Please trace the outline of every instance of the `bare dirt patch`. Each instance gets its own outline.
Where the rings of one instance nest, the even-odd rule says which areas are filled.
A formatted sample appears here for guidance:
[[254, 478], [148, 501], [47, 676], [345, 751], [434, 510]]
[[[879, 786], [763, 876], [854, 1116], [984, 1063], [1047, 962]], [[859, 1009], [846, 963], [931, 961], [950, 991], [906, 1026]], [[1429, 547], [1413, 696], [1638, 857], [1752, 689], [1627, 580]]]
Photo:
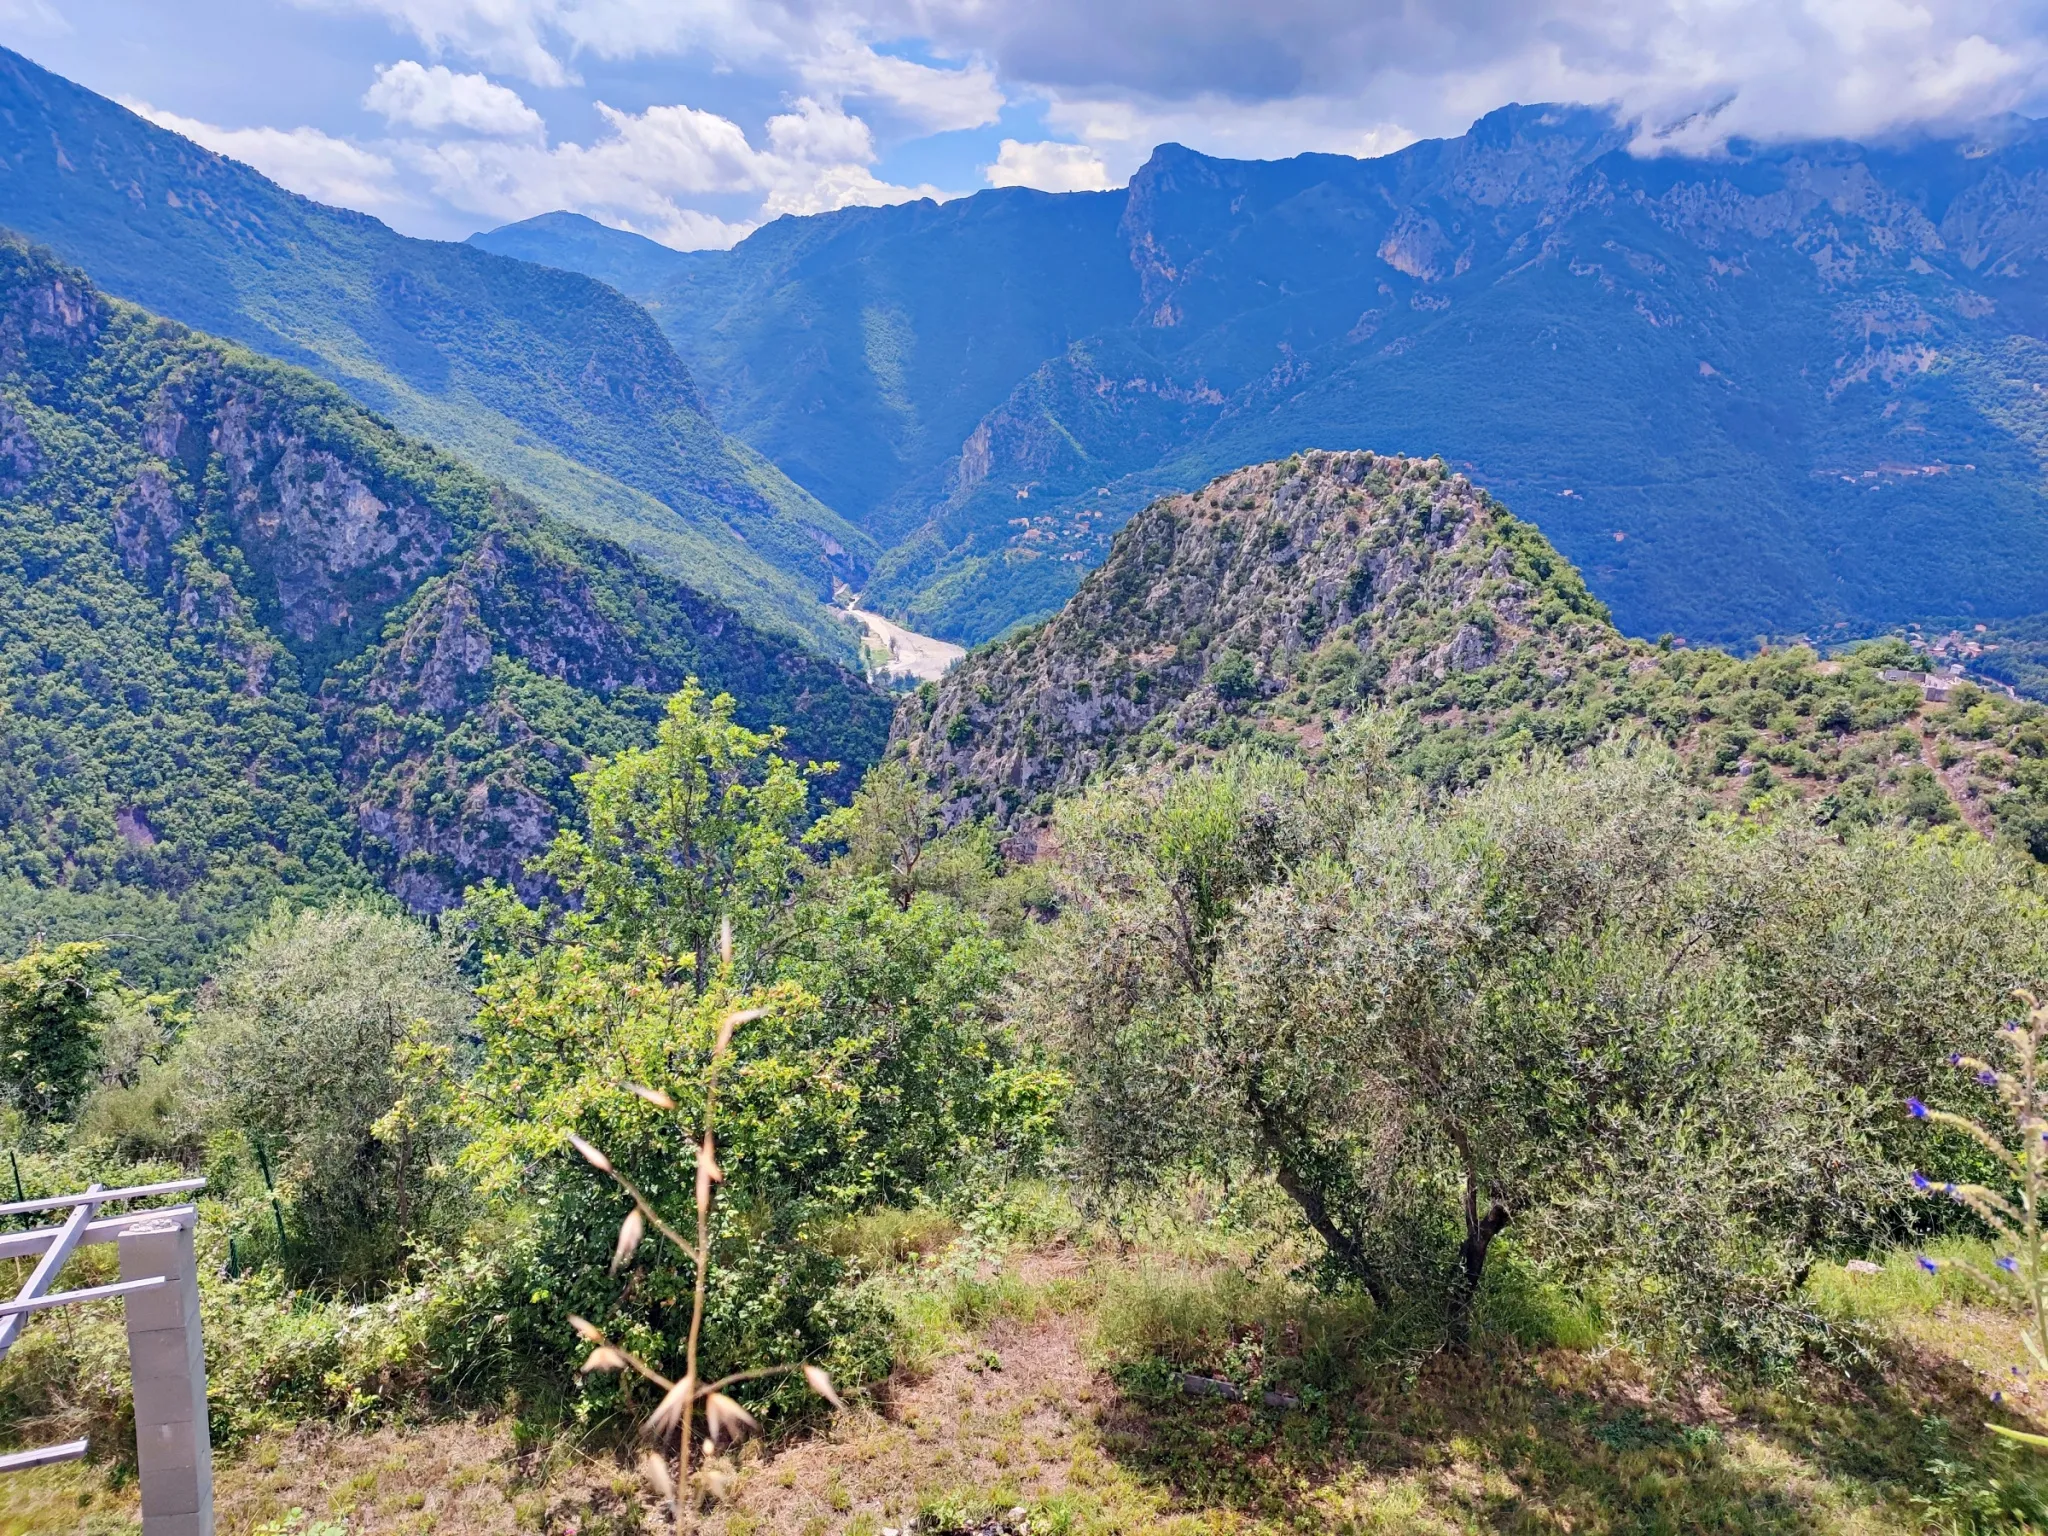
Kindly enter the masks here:
[[744, 1458], [741, 1480], [731, 1501], [707, 1522], [707, 1530], [732, 1536], [881, 1529], [901, 1525], [915, 1514], [920, 1498], [954, 1489], [994, 1490], [995, 1502], [1029, 1503], [1064, 1491], [1074, 1471], [1077, 1434], [1100, 1419], [1107, 1388], [1081, 1353], [1073, 1319], [1053, 1317], [1032, 1324], [996, 1323], [968, 1351], [947, 1357], [920, 1380], [894, 1383], [880, 1409], [857, 1409], [842, 1416], [829, 1433]]

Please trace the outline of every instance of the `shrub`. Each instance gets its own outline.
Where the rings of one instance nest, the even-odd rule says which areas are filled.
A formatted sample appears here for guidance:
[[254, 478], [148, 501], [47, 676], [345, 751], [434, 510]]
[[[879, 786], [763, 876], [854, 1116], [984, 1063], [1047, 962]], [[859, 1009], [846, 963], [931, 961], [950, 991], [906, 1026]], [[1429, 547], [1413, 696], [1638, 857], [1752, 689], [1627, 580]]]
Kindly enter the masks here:
[[1208, 671], [1208, 681], [1220, 699], [1238, 701], [1255, 697], [1260, 689], [1256, 664], [1243, 651], [1228, 647]]
[[402, 1270], [409, 1244], [454, 1236], [463, 1213], [459, 1189], [446, 1179], [452, 1128], [421, 1108], [427, 1081], [448, 1063], [472, 1006], [451, 957], [419, 923], [376, 906], [346, 904], [294, 913], [279, 906], [234, 953], [201, 1000], [191, 1030], [174, 1058], [208, 1126], [261, 1138], [298, 1232], [290, 1254], [298, 1271], [356, 1285], [382, 1283]]
[[[599, 1147], [673, 1227], [694, 1226], [694, 1147], [683, 1121], [701, 1112], [719, 1020], [740, 1003], [715, 989], [699, 999], [688, 977], [669, 982], [569, 947], [528, 965], [498, 961], [484, 987], [477, 1028], [484, 1042], [477, 1070], [461, 1089], [460, 1112], [476, 1136], [464, 1157], [486, 1191], [526, 1191], [524, 1220], [500, 1242], [505, 1355], [525, 1369], [566, 1379], [574, 1347], [563, 1317], [572, 1311], [650, 1362], [679, 1362], [689, 1329], [695, 1261], [656, 1242], [641, 1248], [622, 1283], [607, 1274], [622, 1206], [612, 1186], [567, 1150], [571, 1133]], [[713, 1218], [703, 1375], [792, 1360], [812, 1360], [853, 1383], [887, 1370], [888, 1318], [880, 1306], [855, 1295], [845, 1263], [812, 1239], [831, 1221], [868, 1203], [887, 1163], [886, 1149], [871, 1145], [861, 1118], [862, 1040], [839, 1036], [809, 995], [785, 985], [746, 998], [752, 1018], [736, 1038], [718, 1095], [719, 1155], [726, 1189]], [[759, 1409], [793, 1406], [804, 1390], [776, 1379], [735, 1390]], [[683, 1107], [679, 1118], [628, 1092], [627, 1082], [646, 1085]], [[622, 1406], [620, 1384], [587, 1387], [593, 1412]]]
[[100, 1036], [114, 979], [103, 960], [104, 944], [73, 943], [34, 951], [20, 959], [0, 964], [0, 1097], [32, 1123], [66, 1118], [90, 1084], [100, 1061]]

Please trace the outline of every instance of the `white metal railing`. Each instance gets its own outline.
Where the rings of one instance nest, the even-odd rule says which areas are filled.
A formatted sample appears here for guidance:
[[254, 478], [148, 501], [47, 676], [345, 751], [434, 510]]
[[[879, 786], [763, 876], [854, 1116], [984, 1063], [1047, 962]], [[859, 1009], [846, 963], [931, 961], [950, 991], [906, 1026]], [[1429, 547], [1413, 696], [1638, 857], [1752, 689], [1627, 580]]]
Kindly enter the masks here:
[[[29, 1276], [10, 1301], [0, 1301], [0, 1359], [12, 1348], [31, 1314], [53, 1308], [118, 1298], [124, 1305], [132, 1376], [144, 1536], [210, 1536], [213, 1528], [210, 1442], [193, 1236], [197, 1209], [189, 1204], [100, 1218], [100, 1206], [201, 1190], [203, 1178], [109, 1189], [96, 1184], [80, 1194], [0, 1204], [0, 1217], [67, 1211], [61, 1223], [21, 1232], [0, 1233], [0, 1259], [38, 1258]], [[49, 1288], [78, 1247], [107, 1242], [117, 1244], [121, 1278], [117, 1282], [64, 1291]], [[80, 1458], [88, 1451], [84, 1439], [0, 1456], [0, 1474]]]

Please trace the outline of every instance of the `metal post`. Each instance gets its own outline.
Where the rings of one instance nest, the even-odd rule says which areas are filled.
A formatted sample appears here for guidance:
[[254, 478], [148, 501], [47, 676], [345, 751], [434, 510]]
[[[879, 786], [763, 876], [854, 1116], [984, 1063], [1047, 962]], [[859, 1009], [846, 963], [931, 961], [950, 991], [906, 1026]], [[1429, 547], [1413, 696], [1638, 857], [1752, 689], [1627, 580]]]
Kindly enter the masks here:
[[288, 1265], [288, 1243], [281, 1212], [281, 1206], [276, 1194], [263, 1143], [252, 1133], [248, 1136], [257, 1157], [260, 1171], [270, 1198], [279, 1245], [279, 1258], [280, 1268]]
[[[101, 1205], [203, 1189], [203, 1178], [109, 1190], [96, 1183], [81, 1194], [0, 1205], [0, 1217], [67, 1211], [61, 1223], [0, 1235], [0, 1259], [40, 1257], [13, 1300], [0, 1301], [0, 1357], [16, 1342], [26, 1319], [42, 1311], [119, 1297], [124, 1302], [132, 1371], [145, 1536], [210, 1536], [213, 1528], [210, 1444], [193, 1229], [198, 1212], [190, 1205], [112, 1218], [97, 1218]], [[81, 1245], [112, 1241], [118, 1247], [122, 1281], [62, 1292], [50, 1289], [69, 1257]], [[87, 1452], [84, 1439], [0, 1456], [0, 1474], [75, 1459]]]
[[126, 1227], [117, 1240], [120, 1274], [124, 1281], [162, 1275], [167, 1283], [125, 1297], [126, 1323], [132, 1373], [143, 1536], [213, 1536], [212, 1472], [196, 1259], [191, 1224], [179, 1220], [144, 1221]]

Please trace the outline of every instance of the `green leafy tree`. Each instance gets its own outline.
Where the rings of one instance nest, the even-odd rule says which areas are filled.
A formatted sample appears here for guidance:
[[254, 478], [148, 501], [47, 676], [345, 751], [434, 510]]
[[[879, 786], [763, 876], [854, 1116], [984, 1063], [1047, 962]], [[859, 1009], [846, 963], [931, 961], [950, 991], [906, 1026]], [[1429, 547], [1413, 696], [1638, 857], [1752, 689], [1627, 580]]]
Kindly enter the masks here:
[[817, 999], [822, 1020], [853, 1047], [860, 1065], [858, 1118], [872, 1159], [873, 1198], [894, 1205], [942, 1195], [969, 1176], [1031, 1168], [1043, 1156], [1065, 1080], [1015, 1046], [997, 1012], [1012, 961], [983, 918], [942, 895], [922, 890], [900, 907], [880, 879], [828, 888], [824, 898], [807, 902], [779, 966], [779, 976]]
[[[499, 890], [476, 893], [466, 910], [480, 955], [479, 1052], [453, 1098], [469, 1140], [463, 1162], [486, 1196], [520, 1193], [521, 1219], [501, 1246], [502, 1314], [520, 1358], [559, 1359], [561, 1309], [573, 1309], [612, 1346], [646, 1362], [684, 1361], [683, 1375], [704, 1381], [798, 1360], [824, 1365], [845, 1380], [866, 1381], [888, 1367], [885, 1319], [838, 1258], [815, 1240], [825, 1226], [877, 1204], [942, 1196], [973, 1170], [1033, 1162], [1050, 1134], [1062, 1080], [1013, 1048], [997, 1013], [1009, 959], [981, 915], [920, 884], [936, 831], [917, 783], [887, 774], [817, 839], [854, 845], [828, 876], [793, 835], [805, 800], [802, 774], [772, 753], [775, 738], [742, 731], [693, 690], [674, 702], [661, 743], [584, 776], [592, 831], [558, 843], [549, 865], [584, 907], [554, 918]], [[680, 1234], [701, 1218], [700, 1240], [620, 1260], [633, 1274], [622, 1287], [601, 1274], [616, 1198], [563, 1151], [571, 1135], [602, 1150], [611, 1175], [627, 1181], [646, 1227]], [[722, 1194], [703, 1208], [687, 1170], [714, 1091]], [[762, 1375], [733, 1385], [755, 1411], [796, 1405], [795, 1383]]]
[[834, 875], [853, 880], [880, 879], [898, 905], [907, 909], [919, 891], [942, 892], [970, 906], [985, 901], [1001, 860], [987, 824], [975, 821], [949, 828], [944, 821], [941, 803], [916, 765], [896, 758], [871, 768], [851, 802], [820, 817], [803, 839], [813, 847], [839, 848], [831, 864]]
[[30, 1124], [66, 1118], [95, 1079], [100, 1060], [102, 1031], [115, 978], [103, 961], [105, 944], [67, 943], [0, 964], [0, 1093]]
[[709, 698], [694, 678], [671, 699], [652, 747], [624, 751], [580, 776], [584, 828], [562, 832], [536, 867], [554, 878], [578, 905], [564, 931], [617, 955], [657, 957], [665, 966], [690, 965], [700, 990], [708, 985], [720, 922], [732, 920], [743, 960], [769, 936], [784, 913], [808, 861], [798, 840], [808, 809], [807, 774], [830, 771], [835, 764], [800, 766], [777, 753], [783, 730], [753, 731], [736, 723], [734, 700], [725, 693]]
[[419, 1106], [433, 1097], [422, 1089], [450, 1063], [472, 1010], [471, 997], [445, 948], [418, 922], [373, 905], [348, 903], [294, 912], [280, 906], [235, 950], [197, 1006], [195, 1019], [174, 1060], [211, 1128], [261, 1138], [298, 1230], [292, 1260], [305, 1269], [344, 1282], [380, 1282], [401, 1271], [409, 1243], [449, 1235], [460, 1206], [447, 1174], [454, 1148], [450, 1126]]
[[1219, 697], [1228, 701], [1241, 701], [1255, 697], [1259, 690], [1258, 671], [1253, 660], [1241, 650], [1230, 648], [1224, 651], [1209, 671], [1207, 679]]
[[[1975, 1007], [2013, 953], [1995, 944], [1886, 971], [1887, 947], [1866, 912], [1928, 908], [1968, 886], [1940, 848], [1882, 857], [1799, 830], [1704, 820], [1673, 759], [1657, 749], [1607, 748], [1576, 768], [1546, 760], [1498, 769], [1481, 789], [1434, 801], [1390, 792], [1375, 773], [1305, 775], [1288, 765], [1235, 757], [1179, 776], [1109, 783], [1062, 811], [1058, 826], [1068, 911], [1032, 968], [1031, 1011], [1074, 1075], [1075, 1165], [1110, 1194], [1190, 1165], [1262, 1165], [1323, 1242], [1332, 1272], [1389, 1303], [1431, 1297], [1462, 1336], [1501, 1234], [1568, 1283], [1595, 1291], [1623, 1330], [1683, 1351], [1711, 1343], [1766, 1356], [1798, 1348], [1795, 1288], [1815, 1253], [1874, 1237], [1902, 1218], [1901, 1178], [1880, 1128], [1882, 1106], [1921, 1039], [1911, 1019], [1942, 992]], [[1986, 940], [2022, 925], [2026, 901], [1989, 880], [1970, 911]], [[1909, 877], [1911, 902], [1886, 893], [1887, 882]]]

